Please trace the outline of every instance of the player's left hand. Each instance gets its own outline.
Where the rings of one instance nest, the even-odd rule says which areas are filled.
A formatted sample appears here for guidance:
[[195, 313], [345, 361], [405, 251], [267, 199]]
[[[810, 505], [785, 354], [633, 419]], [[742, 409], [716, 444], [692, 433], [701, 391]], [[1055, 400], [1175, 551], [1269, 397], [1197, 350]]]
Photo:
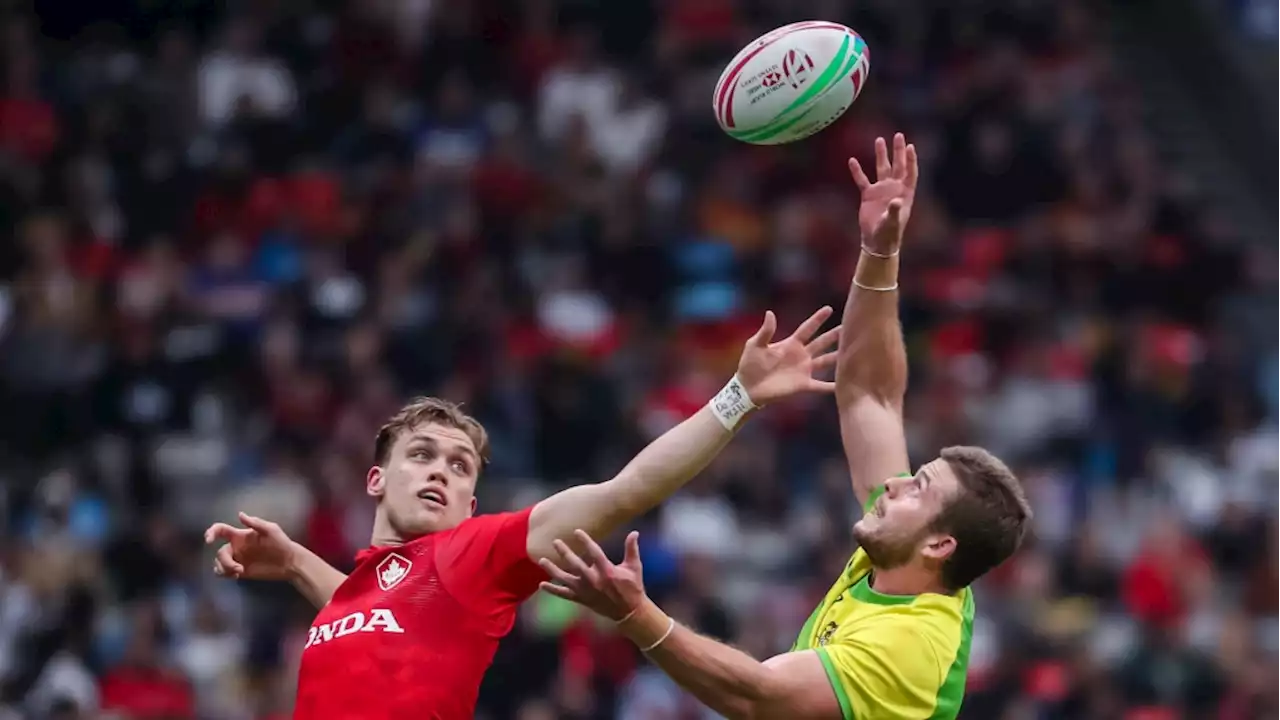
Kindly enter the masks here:
[[778, 323], [773, 312], [768, 311], [758, 332], [747, 341], [740, 359], [737, 374], [752, 402], [758, 406], [803, 392], [834, 392], [835, 383], [817, 379], [813, 375], [822, 369], [834, 367], [837, 353], [832, 351], [839, 338], [840, 326], [835, 327], [813, 340], [814, 334], [833, 313], [832, 307], [824, 306], [802, 323], [791, 336], [777, 342], [772, 342]]
[[542, 582], [540, 588], [553, 595], [579, 604], [611, 620], [620, 621], [630, 616], [641, 604], [645, 598], [637, 532], [633, 531], [626, 537], [623, 563], [614, 565], [597, 543], [583, 529], [575, 530], [575, 536], [590, 562], [585, 561], [561, 540], [554, 540], [553, 545], [561, 557], [559, 566], [546, 558], [540, 559], [538, 564], [555, 582]]
[[918, 181], [918, 164], [915, 146], [907, 143], [903, 133], [896, 133], [893, 138], [892, 157], [884, 138], [877, 138], [875, 145], [876, 167], [876, 183], [871, 183], [857, 160], [851, 157], [848, 162], [849, 171], [861, 194], [859, 221], [862, 245], [876, 254], [889, 255], [896, 253], [900, 248], [904, 232], [911, 213]]

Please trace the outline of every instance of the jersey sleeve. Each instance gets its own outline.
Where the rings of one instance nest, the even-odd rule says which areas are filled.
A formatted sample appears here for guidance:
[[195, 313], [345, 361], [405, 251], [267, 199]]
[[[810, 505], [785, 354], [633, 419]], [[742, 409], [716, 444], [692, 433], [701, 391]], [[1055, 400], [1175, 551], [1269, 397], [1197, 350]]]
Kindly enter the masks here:
[[536, 591], [540, 582], [547, 579], [546, 575], [528, 556], [526, 547], [531, 507], [517, 512], [477, 516], [466, 521], [456, 528], [438, 550], [437, 563], [442, 580], [451, 593], [467, 602], [492, 597], [502, 605], [522, 602]]
[[928, 718], [933, 715], [947, 672], [935, 643], [928, 633], [901, 621], [880, 623], [847, 640], [816, 649], [847, 720]]

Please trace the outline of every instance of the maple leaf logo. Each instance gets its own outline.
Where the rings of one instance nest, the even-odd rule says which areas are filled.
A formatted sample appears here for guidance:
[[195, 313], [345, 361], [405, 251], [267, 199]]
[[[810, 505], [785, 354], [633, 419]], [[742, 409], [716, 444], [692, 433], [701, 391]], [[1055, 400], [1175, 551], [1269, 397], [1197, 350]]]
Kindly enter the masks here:
[[408, 575], [413, 563], [397, 553], [392, 553], [380, 563], [376, 569], [378, 583], [382, 590], [388, 591], [400, 583]]

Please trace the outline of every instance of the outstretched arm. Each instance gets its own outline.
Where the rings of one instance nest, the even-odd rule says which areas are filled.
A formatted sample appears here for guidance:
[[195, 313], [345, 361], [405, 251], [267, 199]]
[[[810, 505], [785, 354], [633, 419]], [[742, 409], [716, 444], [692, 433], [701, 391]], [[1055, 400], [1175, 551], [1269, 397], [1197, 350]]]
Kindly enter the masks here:
[[789, 652], [761, 662], [739, 650], [701, 635], [671, 619], [651, 601], [646, 601], [635, 615], [621, 626], [623, 633], [641, 648], [658, 645], [645, 654], [678, 684], [716, 712], [728, 718], [830, 719], [837, 720], [843, 717], [839, 700], [818, 654], [813, 651]]
[[854, 490], [860, 505], [865, 504], [873, 488], [889, 477], [910, 471], [903, 425], [903, 400], [907, 385], [907, 360], [898, 313], [898, 268], [902, 234], [910, 213], [918, 176], [915, 148], [907, 144], [902, 134], [895, 135], [892, 163], [883, 138], [876, 141], [877, 182], [872, 185], [854, 158], [849, 163], [851, 173], [862, 194], [859, 221], [862, 235], [860, 255], [843, 314], [836, 374], [836, 395], [842, 438]]
[[576, 527], [586, 529], [592, 537], [603, 537], [646, 512], [681, 488], [708, 464], [732, 438], [741, 420], [758, 406], [805, 391], [832, 392], [834, 384], [815, 379], [812, 373], [835, 363], [835, 353], [823, 353], [835, 343], [839, 330], [833, 329], [814, 340], [810, 339], [833, 312], [825, 306], [803, 323], [790, 338], [772, 343], [777, 321], [770, 311], [759, 331], [747, 342], [734, 379], [705, 407], [648, 445], [610, 481], [570, 488], [537, 504], [530, 516], [527, 544], [528, 554], [534, 561], [552, 555], [554, 540], [569, 538]]
[[813, 651], [790, 652], [761, 663], [735, 648], [700, 635], [675, 621], [645, 596], [637, 533], [633, 532], [626, 539], [625, 559], [615, 566], [586, 534], [579, 530], [576, 539], [584, 549], [582, 558], [563, 543], [556, 540], [557, 564], [545, 559], [539, 563], [555, 583], [542, 583], [545, 591], [583, 605], [616, 622], [620, 630], [672, 679], [716, 712], [729, 718], [842, 719], [842, 706], [819, 654]]

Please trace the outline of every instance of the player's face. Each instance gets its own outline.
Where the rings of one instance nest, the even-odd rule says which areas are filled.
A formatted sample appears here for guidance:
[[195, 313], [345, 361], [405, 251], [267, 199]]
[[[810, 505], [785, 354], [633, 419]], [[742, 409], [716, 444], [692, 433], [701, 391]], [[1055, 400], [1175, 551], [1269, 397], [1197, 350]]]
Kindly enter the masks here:
[[959, 482], [947, 462], [940, 458], [923, 466], [913, 477], [888, 479], [885, 490], [868, 513], [854, 526], [854, 536], [876, 567], [890, 569], [904, 565], [921, 555], [944, 558], [953, 550], [955, 541], [950, 536], [932, 531], [932, 524], [952, 496], [960, 489]]
[[391, 529], [403, 540], [455, 527], [475, 512], [474, 494], [480, 463], [478, 452], [466, 433], [456, 428], [432, 423], [415, 427], [396, 438], [385, 466], [371, 468], [367, 481], [367, 492], [379, 501], [379, 512], [384, 514]]

